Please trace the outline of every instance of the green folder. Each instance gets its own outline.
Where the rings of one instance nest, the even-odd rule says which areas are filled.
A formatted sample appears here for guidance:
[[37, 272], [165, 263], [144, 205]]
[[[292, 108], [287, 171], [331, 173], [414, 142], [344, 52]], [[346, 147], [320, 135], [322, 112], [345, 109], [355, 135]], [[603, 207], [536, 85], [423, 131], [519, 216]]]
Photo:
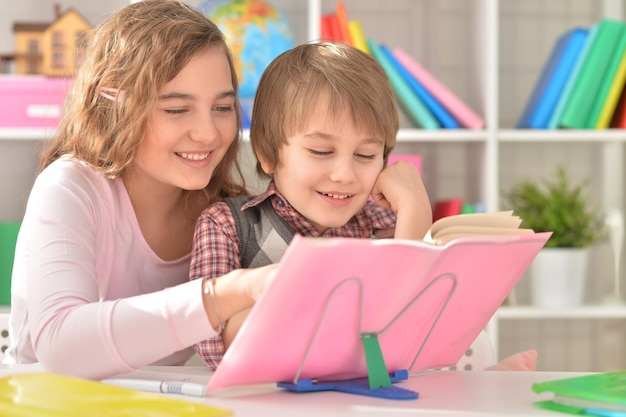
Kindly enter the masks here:
[[10, 305], [11, 295], [11, 277], [16, 243], [18, 232], [21, 224], [17, 222], [9, 223], [0, 223], [0, 305]]
[[626, 416], [626, 370], [592, 374], [569, 378], [533, 383], [532, 390], [536, 393], [550, 392], [554, 394], [554, 399], [545, 401], [539, 401], [534, 404], [540, 407], [575, 414]]
[[588, 128], [587, 121], [590, 117], [594, 101], [609, 67], [615, 50], [619, 44], [622, 32], [624, 28], [624, 23], [616, 20], [608, 19], [603, 19], [599, 24], [598, 30], [587, 54], [565, 106], [558, 127], [578, 129]]

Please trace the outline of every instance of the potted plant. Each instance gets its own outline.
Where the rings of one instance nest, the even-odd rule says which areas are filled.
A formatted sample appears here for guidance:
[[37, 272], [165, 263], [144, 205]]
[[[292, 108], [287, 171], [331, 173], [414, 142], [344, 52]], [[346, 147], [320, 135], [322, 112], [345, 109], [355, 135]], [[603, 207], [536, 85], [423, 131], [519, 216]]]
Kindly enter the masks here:
[[573, 184], [562, 167], [557, 167], [554, 177], [538, 181], [524, 179], [518, 182], [509, 190], [502, 193], [504, 207], [513, 210], [522, 220], [522, 227], [530, 228], [537, 232], [551, 231], [552, 235], [545, 247], [537, 256], [531, 265], [530, 270], [532, 289], [532, 297], [535, 304], [544, 307], [565, 307], [578, 305], [582, 303], [584, 283], [587, 268], [589, 247], [605, 238], [604, 220], [599, 208], [591, 203], [586, 192], [587, 183]]

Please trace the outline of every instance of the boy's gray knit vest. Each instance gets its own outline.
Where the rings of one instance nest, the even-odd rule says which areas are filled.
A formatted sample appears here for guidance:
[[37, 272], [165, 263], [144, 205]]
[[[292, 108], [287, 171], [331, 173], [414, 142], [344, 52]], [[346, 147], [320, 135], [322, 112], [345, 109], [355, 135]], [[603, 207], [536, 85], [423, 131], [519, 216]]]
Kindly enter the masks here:
[[295, 233], [291, 226], [276, 213], [269, 198], [265, 200], [260, 204], [242, 211], [240, 207], [253, 198], [248, 196], [224, 198], [224, 202], [228, 205], [234, 218], [240, 243], [240, 260], [242, 268], [250, 268], [263, 266], [279, 262]]

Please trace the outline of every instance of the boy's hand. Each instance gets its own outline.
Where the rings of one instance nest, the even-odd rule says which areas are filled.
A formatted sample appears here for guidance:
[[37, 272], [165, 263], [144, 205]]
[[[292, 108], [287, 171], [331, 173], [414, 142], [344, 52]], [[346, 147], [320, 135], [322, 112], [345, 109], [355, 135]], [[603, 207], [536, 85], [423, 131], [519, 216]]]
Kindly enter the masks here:
[[378, 204], [394, 211], [397, 216], [397, 222], [394, 238], [422, 239], [432, 223], [432, 210], [426, 189], [416, 168], [413, 164], [403, 161], [398, 161], [392, 165], [385, 167], [378, 177], [372, 191], [372, 199]]

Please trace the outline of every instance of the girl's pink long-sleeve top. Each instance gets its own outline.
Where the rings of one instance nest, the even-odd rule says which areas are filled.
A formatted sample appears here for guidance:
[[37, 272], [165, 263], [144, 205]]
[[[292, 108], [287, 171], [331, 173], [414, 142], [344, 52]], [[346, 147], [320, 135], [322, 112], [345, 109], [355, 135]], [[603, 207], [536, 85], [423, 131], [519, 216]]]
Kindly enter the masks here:
[[30, 195], [18, 238], [12, 280], [12, 294], [10, 328], [11, 345], [6, 354], [5, 363], [41, 363], [45, 370], [95, 379], [99, 379], [127, 372], [149, 364], [182, 364], [193, 353], [189, 346], [215, 335], [204, 310], [201, 294], [201, 280], [188, 281], [190, 255], [174, 261], [164, 261], [153, 252], [144, 239], [122, 180], [109, 180], [82, 163], [68, 158], [62, 158], [49, 165], [37, 178]]

